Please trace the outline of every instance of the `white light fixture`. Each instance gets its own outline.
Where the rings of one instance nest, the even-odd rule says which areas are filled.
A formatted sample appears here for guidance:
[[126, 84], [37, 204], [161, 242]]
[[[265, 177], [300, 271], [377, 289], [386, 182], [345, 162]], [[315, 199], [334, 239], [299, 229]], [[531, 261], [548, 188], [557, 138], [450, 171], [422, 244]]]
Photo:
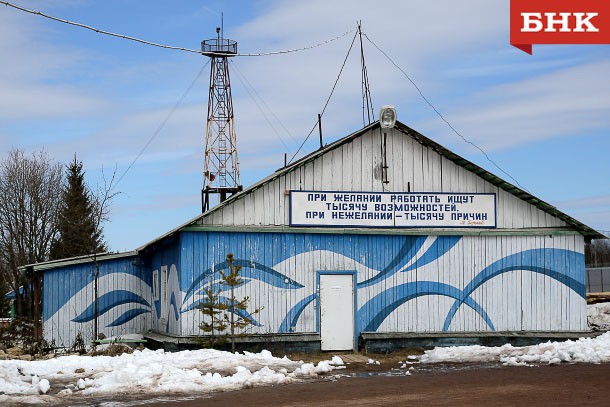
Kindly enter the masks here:
[[380, 113], [380, 122], [381, 128], [394, 128], [396, 121], [396, 110], [394, 106], [389, 105], [381, 106]]

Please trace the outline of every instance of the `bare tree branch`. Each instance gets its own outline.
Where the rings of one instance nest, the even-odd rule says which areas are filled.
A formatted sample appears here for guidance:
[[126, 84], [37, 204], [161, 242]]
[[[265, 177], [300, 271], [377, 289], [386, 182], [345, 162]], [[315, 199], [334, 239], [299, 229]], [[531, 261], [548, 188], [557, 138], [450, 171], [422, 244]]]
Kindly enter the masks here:
[[0, 161], [0, 219], [0, 271], [3, 279], [15, 292], [19, 312], [25, 306], [19, 290], [22, 286], [26, 291], [28, 281], [19, 271], [20, 266], [48, 260], [51, 243], [58, 233], [57, 221], [61, 199], [61, 188], [63, 180], [62, 164], [53, 162], [43, 150], [28, 157], [22, 150], [11, 150], [6, 160]]

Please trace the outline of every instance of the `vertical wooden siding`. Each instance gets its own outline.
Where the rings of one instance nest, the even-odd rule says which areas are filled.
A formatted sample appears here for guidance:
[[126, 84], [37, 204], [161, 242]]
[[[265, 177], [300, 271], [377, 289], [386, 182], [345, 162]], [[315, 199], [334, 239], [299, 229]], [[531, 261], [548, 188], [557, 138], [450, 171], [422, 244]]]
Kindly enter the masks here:
[[[179, 288], [179, 280], [178, 271], [180, 267], [180, 260], [181, 254], [179, 245], [176, 241], [172, 241], [159, 248], [154, 251], [150, 260], [149, 275], [155, 270], [159, 272], [159, 298], [151, 302], [155, 305], [152, 307], [151, 324], [153, 329], [159, 332], [174, 334], [178, 335], [181, 331], [180, 325], [181, 319], [175, 318], [176, 310], [172, 302], [172, 294], [177, 308], [182, 302], [182, 297]], [[161, 277], [161, 271], [162, 267], [167, 267], [167, 300], [165, 306], [162, 308]], [[184, 256], [189, 256], [189, 253], [185, 253]]]
[[[90, 345], [93, 339], [95, 316], [94, 310], [95, 298], [95, 264], [91, 262], [51, 270], [44, 272], [43, 293], [43, 323], [44, 337], [49, 343], [59, 347], [72, 347], [76, 338], [80, 333], [86, 345]], [[100, 261], [98, 285], [99, 310], [98, 331], [108, 337], [131, 333], [148, 331], [151, 327], [150, 308], [151, 309], [149, 276], [143, 273], [134, 263], [135, 257], [104, 261]]]
[[497, 228], [526, 228], [567, 226], [564, 222], [503, 190], [442, 156], [435, 151], [401, 132], [394, 129], [389, 130], [387, 143], [388, 177], [389, 184], [383, 185], [380, 173], [382, 135], [377, 128], [336, 148], [251, 192], [233, 203], [215, 211], [209, 216], [202, 219], [203, 224], [232, 226], [251, 225], [289, 225], [289, 197], [284, 193], [289, 190], [323, 190], [388, 192], [445, 192], [468, 193], [497, 193]]
[[[198, 327], [201, 317], [198, 311], [187, 311], [198, 299], [197, 291], [214, 280], [214, 273], [222, 264], [227, 253], [232, 252], [244, 265], [242, 270], [248, 283], [238, 289], [237, 296], [250, 296], [252, 309], [263, 305], [264, 309], [256, 318], [260, 325], [253, 332], [263, 333], [288, 332], [317, 332], [316, 299], [304, 307], [294, 326], [286, 322], [300, 303], [317, 294], [316, 272], [322, 270], [357, 270], [359, 330], [386, 332], [559, 331], [578, 331], [586, 329], [586, 306], [584, 298], [584, 263], [582, 236], [538, 237], [499, 236], [479, 237], [396, 236], [268, 233], [187, 232], [182, 234], [181, 243], [184, 255], [179, 273], [182, 294], [186, 301], [182, 306], [182, 335], [200, 334]], [[448, 321], [448, 316], [457, 299], [448, 294], [452, 289], [465, 290], [486, 273], [492, 276], [480, 284], [463, 300], [474, 301], [486, 314], [488, 319], [464, 302], [460, 303], [454, 316]], [[403, 252], [409, 240], [417, 243], [413, 252]], [[411, 300], [403, 298], [409, 290], [415, 295]], [[440, 294], [428, 293], [439, 288], [446, 291]], [[385, 277], [374, 280], [381, 272]], [[201, 280], [201, 275], [212, 276]]]

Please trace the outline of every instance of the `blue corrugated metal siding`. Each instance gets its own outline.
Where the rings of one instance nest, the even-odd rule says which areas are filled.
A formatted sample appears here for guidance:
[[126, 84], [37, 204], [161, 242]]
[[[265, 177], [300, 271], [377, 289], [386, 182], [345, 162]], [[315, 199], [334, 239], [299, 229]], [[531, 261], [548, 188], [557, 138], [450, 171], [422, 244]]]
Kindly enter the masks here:
[[[43, 290], [43, 306], [44, 336], [47, 341], [61, 347], [70, 347], [79, 333], [88, 344], [93, 340], [95, 317], [95, 263], [89, 262], [48, 270], [44, 273]], [[98, 296], [98, 332], [110, 336], [136, 332], [144, 332], [150, 329], [151, 317], [150, 273], [144, 273], [135, 263], [136, 257], [99, 261]]]
[[357, 330], [362, 331], [392, 332], [478, 331], [505, 330], [559, 331], [582, 330], [586, 328], [584, 290], [584, 260], [581, 236], [488, 236], [480, 237], [302, 234], [278, 233], [182, 232], [181, 237], [182, 265], [179, 271], [181, 297], [180, 314], [183, 335], [199, 334], [200, 312], [194, 308], [202, 298], [204, 285], [218, 282], [218, 270], [226, 267], [225, 260], [226, 253], [233, 253], [246, 283], [237, 289], [237, 296], [250, 296], [251, 309], [262, 306], [264, 310], [255, 317], [257, 325], [253, 332], [315, 332], [317, 328], [317, 290], [315, 279], [317, 270], [357, 270]]

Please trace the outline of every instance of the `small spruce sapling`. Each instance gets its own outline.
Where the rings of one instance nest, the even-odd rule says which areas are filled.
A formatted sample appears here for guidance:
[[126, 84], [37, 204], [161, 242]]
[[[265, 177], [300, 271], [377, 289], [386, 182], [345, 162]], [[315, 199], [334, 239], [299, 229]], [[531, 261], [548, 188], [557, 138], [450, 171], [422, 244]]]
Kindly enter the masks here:
[[204, 300], [200, 302], [197, 307], [204, 316], [204, 320], [200, 323], [199, 328], [209, 335], [205, 335], [202, 339], [202, 345], [206, 347], [213, 348], [226, 342], [226, 334], [225, 332], [228, 327], [221, 315], [229, 308], [228, 305], [220, 302], [220, 298], [221, 288], [215, 289], [211, 281], [209, 286], [204, 289]]
[[[219, 271], [221, 278], [220, 283], [222, 287], [214, 288], [212, 282], [204, 291], [204, 299], [198, 307], [203, 314], [208, 317], [208, 322], [205, 321], [200, 324], [200, 329], [209, 334], [204, 341], [204, 344], [211, 347], [224, 343], [228, 334], [231, 340], [231, 351], [236, 352], [235, 339], [239, 331], [244, 331], [253, 326], [254, 322], [251, 317], [261, 311], [262, 307], [256, 309], [249, 313], [247, 311], [248, 305], [250, 300], [248, 296], [238, 299], [235, 295], [235, 288], [243, 284], [243, 280], [239, 275], [242, 266], [234, 264], [235, 260], [233, 254], [229, 253], [226, 257], [226, 262], [228, 266], [228, 270], [224, 271]], [[220, 294], [224, 291], [229, 291], [229, 297], [222, 301]]]

